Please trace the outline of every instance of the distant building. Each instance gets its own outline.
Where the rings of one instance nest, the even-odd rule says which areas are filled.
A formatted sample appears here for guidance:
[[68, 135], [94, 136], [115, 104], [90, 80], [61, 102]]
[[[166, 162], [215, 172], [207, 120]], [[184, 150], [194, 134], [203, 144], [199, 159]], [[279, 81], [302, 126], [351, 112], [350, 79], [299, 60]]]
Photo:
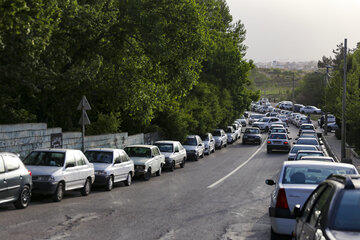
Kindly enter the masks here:
[[303, 70], [307, 71], [316, 70], [317, 68], [317, 61], [313, 61], [293, 62], [282, 62], [274, 60], [275, 61], [269, 62], [258, 62], [254, 64], [259, 68], [274, 68], [290, 70]]

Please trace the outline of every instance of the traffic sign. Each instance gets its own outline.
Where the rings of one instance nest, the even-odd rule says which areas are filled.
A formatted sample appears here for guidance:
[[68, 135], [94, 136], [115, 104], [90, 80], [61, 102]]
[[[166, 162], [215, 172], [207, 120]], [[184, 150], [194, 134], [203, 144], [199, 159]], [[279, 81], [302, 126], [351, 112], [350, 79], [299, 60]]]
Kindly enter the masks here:
[[91, 110], [91, 107], [88, 101], [84, 95], [83, 97], [77, 108], [77, 110]]

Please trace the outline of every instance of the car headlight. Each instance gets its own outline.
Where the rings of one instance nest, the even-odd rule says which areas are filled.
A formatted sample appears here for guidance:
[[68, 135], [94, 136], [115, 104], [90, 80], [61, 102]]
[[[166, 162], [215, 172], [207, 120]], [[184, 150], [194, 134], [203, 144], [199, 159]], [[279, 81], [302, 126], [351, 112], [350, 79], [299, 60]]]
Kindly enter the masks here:
[[107, 175], [107, 172], [102, 170], [96, 170], [95, 173], [95, 175], [102, 175], [103, 176]]
[[37, 179], [39, 181], [55, 181], [55, 178], [53, 176], [49, 175], [45, 175], [41, 176], [38, 176]]

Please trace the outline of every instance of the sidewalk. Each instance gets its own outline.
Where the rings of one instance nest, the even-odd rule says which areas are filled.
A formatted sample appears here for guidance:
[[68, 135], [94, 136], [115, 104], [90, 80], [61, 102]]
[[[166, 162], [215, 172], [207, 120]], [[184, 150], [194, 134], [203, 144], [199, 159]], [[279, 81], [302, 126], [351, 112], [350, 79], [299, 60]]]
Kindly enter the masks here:
[[[328, 132], [328, 134], [329, 135], [325, 136], [323, 130], [321, 130], [323, 138], [323, 141], [328, 151], [329, 155], [333, 157], [335, 160], [336, 161], [341, 162], [341, 140], [339, 140], [335, 137], [335, 133], [333, 132]], [[360, 173], [360, 159], [357, 158], [353, 156], [350, 156], [352, 163], [358, 170]]]

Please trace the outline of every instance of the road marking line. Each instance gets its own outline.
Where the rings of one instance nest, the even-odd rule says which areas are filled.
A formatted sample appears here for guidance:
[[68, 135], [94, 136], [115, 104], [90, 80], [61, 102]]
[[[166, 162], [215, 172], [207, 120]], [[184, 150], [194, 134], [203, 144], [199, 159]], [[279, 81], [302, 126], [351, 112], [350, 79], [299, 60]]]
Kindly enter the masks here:
[[250, 156], [248, 160], [247, 160], [243, 163], [228, 174], [214, 183], [208, 186], [207, 188], [209, 188], [209, 189], [214, 187], [222, 182], [228, 178], [240, 169], [245, 165], [260, 151], [265, 144], [266, 142], [265, 140], [262, 145]]

